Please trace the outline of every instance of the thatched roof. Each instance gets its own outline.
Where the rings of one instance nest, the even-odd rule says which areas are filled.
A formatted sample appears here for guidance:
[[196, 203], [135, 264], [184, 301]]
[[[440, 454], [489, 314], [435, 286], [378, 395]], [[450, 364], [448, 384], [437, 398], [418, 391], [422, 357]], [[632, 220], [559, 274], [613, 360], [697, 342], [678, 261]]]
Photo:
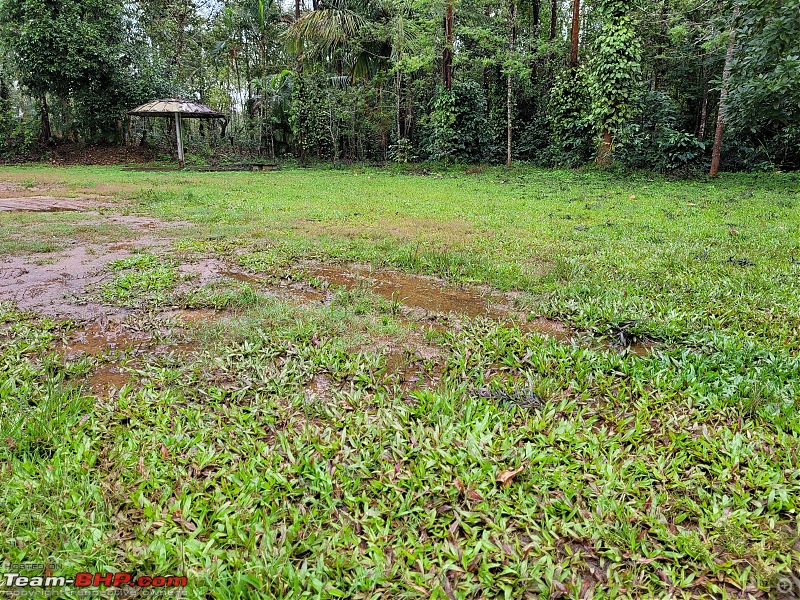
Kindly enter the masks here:
[[128, 112], [128, 115], [147, 117], [167, 117], [172, 116], [176, 113], [180, 114], [182, 118], [225, 118], [225, 115], [214, 110], [207, 106], [196, 102], [174, 98], [150, 101]]

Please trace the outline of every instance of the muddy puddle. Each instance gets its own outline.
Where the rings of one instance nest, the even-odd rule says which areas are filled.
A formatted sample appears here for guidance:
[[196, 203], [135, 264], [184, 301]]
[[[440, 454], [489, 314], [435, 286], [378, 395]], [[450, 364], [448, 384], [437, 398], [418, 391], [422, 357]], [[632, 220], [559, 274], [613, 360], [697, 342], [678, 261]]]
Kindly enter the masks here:
[[513, 299], [508, 296], [479, 287], [462, 286], [456, 287], [442, 279], [387, 270], [376, 270], [360, 265], [326, 265], [306, 267], [306, 273], [310, 276], [347, 289], [365, 288], [391, 302], [398, 302], [411, 311], [406, 315], [426, 327], [444, 330], [453, 326], [448, 321], [448, 316], [476, 318], [483, 317], [505, 325], [518, 327], [521, 331], [541, 334], [567, 343], [578, 341], [596, 349], [610, 349], [629, 352], [641, 357], [651, 353], [654, 344], [648, 341], [631, 341], [626, 346], [591, 338], [584, 338], [561, 322], [541, 316], [531, 319], [523, 312], [512, 308]]
[[541, 317], [530, 320], [522, 313], [511, 308], [509, 298], [482, 288], [464, 286], [456, 287], [441, 279], [386, 270], [373, 270], [365, 266], [355, 265], [345, 266], [330, 265], [309, 267], [306, 272], [312, 277], [323, 280], [332, 285], [352, 289], [365, 288], [391, 302], [397, 302], [409, 309], [424, 323], [433, 328], [446, 328], [446, 325], [431, 318], [439, 315], [475, 318], [480, 317], [519, 327], [523, 331], [536, 332], [560, 339], [567, 339], [570, 334], [568, 329], [560, 322]]
[[94, 395], [101, 397], [111, 397], [132, 380], [132, 374], [115, 365], [103, 365], [96, 368], [86, 379], [86, 383]]
[[187, 355], [199, 351], [199, 343], [185, 337], [182, 330], [186, 324], [197, 322], [215, 316], [214, 311], [200, 310], [182, 310], [165, 313], [161, 328], [158, 324], [131, 329], [124, 319], [90, 324], [73, 332], [59, 349], [69, 361], [86, 355], [98, 358], [101, 362], [85, 378], [85, 383], [92, 392], [99, 397], [111, 397], [134, 378], [134, 371], [144, 359], [170, 354]]
[[116, 320], [104, 323], [94, 323], [78, 329], [71, 333], [62, 348], [68, 357], [74, 357], [83, 354], [91, 356], [99, 356], [111, 354], [118, 351], [134, 355], [144, 353], [154, 355], [172, 352], [195, 352], [198, 346], [196, 342], [186, 340], [180, 334], [186, 324], [216, 317], [214, 311], [171, 311], [169, 318], [164, 320], [160, 324], [154, 323], [133, 328], [122, 320]]
[[[512, 308], [514, 301], [510, 295], [493, 292], [486, 288], [474, 286], [455, 286], [443, 279], [388, 270], [377, 270], [365, 265], [302, 264], [291, 271], [300, 271], [306, 277], [298, 281], [290, 279], [276, 283], [273, 278], [234, 269], [229, 263], [219, 259], [202, 259], [181, 266], [181, 272], [195, 275], [194, 285], [203, 285], [209, 282], [227, 279], [260, 287], [265, 291], [302, 303], [327, 302], [331, 300], [332, 288], [340, 287], [350, 290], [367, 289], [388, 301], [398, 303], [400, 316], [427, 329], [447, 330], [459, 326], [458, 319], [482, 317], [505, 325], [518, 327], [521, 331], [540, 334], [568, 343], [576, 342], [598, 349], [612, 349], [644, 356], [651, 352], [653, 343], [636, 341], [624, 346], [581, 335], [559, 321], [542, 317], [530, 318], [524, 312]], [[323, 287], [311, 284], [324, 283]]]
[[502, 314], [491, 306], [493, 299], [489, 294], [478, 291], [451, 287], [439, 280], [391, 271], [374, 271], [366, 267], [355, 265], [345, 267], [331, 265], [307, 268], [307, 274], [315, 278], [324, 280], [333, 286], [341, 286], [349, 289], [366, 288], [387, 300], [399, 302], [407, 307], [423, 309], [428, 312], [445, 314], [454, 313], [473, 318], [480, 316], [497, 317]]

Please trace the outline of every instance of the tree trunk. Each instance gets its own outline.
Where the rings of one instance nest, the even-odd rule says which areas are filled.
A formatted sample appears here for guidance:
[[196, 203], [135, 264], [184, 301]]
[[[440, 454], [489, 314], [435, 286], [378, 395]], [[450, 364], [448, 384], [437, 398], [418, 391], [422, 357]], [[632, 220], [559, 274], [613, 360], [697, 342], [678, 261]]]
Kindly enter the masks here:
[[42, 94], [40, 101], [40, 141], [42, 145], [47, 145], [51, 138], [52, 134], [49, 115], [49, 109], [45, 94]]
[[448, 91], [452, 89], [452, 78], [453, 74], [452, 70], [453, 48], [453, 0], [448, 0], [446, 6], [444, 18], [444, 22], [445, 44], [443, 52], [442, 69], [442, 83], [444, 87]]
[[512, 162], [513, 122], [512, 115], [513, 104], [512, 77], [512, 65], [516, 34], [516, 4], [515, 0], [511, 0], [510, 11], [510, 27], [509, 50], [509, 63], [507, 75], [507, 166], [511, 166]]
[[184, 2], [175, 15], [176, 19], [176, 29], [175, 52], [174, 60], [175, 68], [175, 74], [179, 79], [182, 65], [182, 59], [185, 48], [185, 36], [186, 22], [188, 18], [189, 9], [188, 2]]
[[607, 166], [611, 161], [613, 150], [613, 142], [614, 136], [612, 131], [606, 128], [603, 132], [602, 140], [595, 163], [599, 166]]
[[739, 11], [738, 6], [735, 6], [733, 14], [733, 25], [727, 50], [723, 71], [723, 78], [719, 105], [717, 118], [715, 135], [712, 153], [712, 161], [709, 173], [709, 177], [715, 177], [719, 170], [721, 155], [721, 145], [723, 137], [725, 121], [726, 105], [730, 75], [731, 64], [735, 46], [735, 23], [737, 19]]
[[661, 85], [661, 75], [667, 71], [665, 63], [664, 54], [666, 51], [666, 43], [668, 36], [667, 25], [666, 2], [662, 0], [659, 20], [661, 27], [658, 37], [658, 41], [656, 49], [656, 55], [653, 62], [653, 90], [658, 91]]
[[534, 38], [538, 37], [538, 34], [540, 22], [540, 18], [541, 0], [532, 0], [532, 30]]
[[[302, 54], [302, 42], [298, 39], [297, 56], [297, 65], [298, 73], [302, 72], [303, 63]], [[294, 12], [295, 22], [299, 20], [301, 16], [301, 0], [295, 0], [294, 8]]]
[[558, 4], [556, 0], [551, 0], [550, 30], [549, 39], [551, 41], [555, 40], [557, 31]]
[[404, 125], [405, 117], [402, 101], [402, 73], [398, 70], [395, 74], [396, 107], [397, 131], [397, 139], [399, 140], [405, 137]]
[[573, 68], [577, 67], [578, 61], [579, 42], [580, 22], [580, 0], [574, 0], [573, 7], [572, 29], [571, 34], [571, 42], [570, 65]]
[[[303, 84], [302, 80], [303, 66], [302, 43], [299, 39], [296, 56], [297, 66], [297, 82], [300, 87], [298, 94], [298, 98], [303, 102]], [[301, 162], [306, 162], [306, 147], [305, 124], [305, 117], [301, 115], [301, 121], [299, 124], [299, 153]], [[295, 22], [299, 20], [301, 15], [301, 0], [295, 0], [294, 12]]]
[[709, 95], [709, 87], [708, 82], [704, 80], [703, 85], [703, 96], [701, 101], [699, 121], [698, 132], [698, 139], [702, 142], [705, 138], [705, 133], [707, 122], [708, 103]]

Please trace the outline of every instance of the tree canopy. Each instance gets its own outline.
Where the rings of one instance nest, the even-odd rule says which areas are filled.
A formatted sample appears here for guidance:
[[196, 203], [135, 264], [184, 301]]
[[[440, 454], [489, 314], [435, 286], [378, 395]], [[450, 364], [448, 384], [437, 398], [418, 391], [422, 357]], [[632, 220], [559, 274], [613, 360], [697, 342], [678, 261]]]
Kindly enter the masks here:
[[[121, 141], [133, 134], [124, 127], [125, 109], [159, 96], [184, 96], [202, 101], [231, 116], [224, 132], [199, 128], [203, 151], [340, 160], [530, 161], [541, 165], [577, 165], [600, 159], [630, 167], [669, 171], [707, 168], [721, 104], [725, 130], [721, 140], [724, 169], [800, 168], [800, 0], [639, 0], [631, 4], [617, 0], [460, 0], [297, 0], [287, 5], [271, 0], [44, 0], [1, 0], [0, 5], [0, 94], [6, 153], [22, 152], [33, 141]], [[148, 140], [168, 142], [169, 131], [154, 128]], [[726, 62], [729, 75], [724, 103], [720, 101]]]

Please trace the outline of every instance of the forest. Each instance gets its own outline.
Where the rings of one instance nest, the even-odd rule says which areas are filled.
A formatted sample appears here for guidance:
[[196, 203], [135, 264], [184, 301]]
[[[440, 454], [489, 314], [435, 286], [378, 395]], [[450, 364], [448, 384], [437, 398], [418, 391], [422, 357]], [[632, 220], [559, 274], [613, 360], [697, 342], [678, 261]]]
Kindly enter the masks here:
[[800, 0], [505, 0], [295, 0], [294, 4], [263, 0], [1, 0], [0, 5], [0, 152], [6, 161], [43, 157], [50, 148], [63, 144], [146, 145], [167, 152], [175, 146], [174, 132], [165, 119], [128, 119], [125, 112], [149, 99], [175, 97], [194, 99], [226, 114], [227, 122], [194, 122], [186, 133], [193, 161], [221, 161], [243, 156], [308, 161], [495, 163], [527, 162], [542, 167], [571, 167], [595, 163], [667, 173], [800, 169]]

